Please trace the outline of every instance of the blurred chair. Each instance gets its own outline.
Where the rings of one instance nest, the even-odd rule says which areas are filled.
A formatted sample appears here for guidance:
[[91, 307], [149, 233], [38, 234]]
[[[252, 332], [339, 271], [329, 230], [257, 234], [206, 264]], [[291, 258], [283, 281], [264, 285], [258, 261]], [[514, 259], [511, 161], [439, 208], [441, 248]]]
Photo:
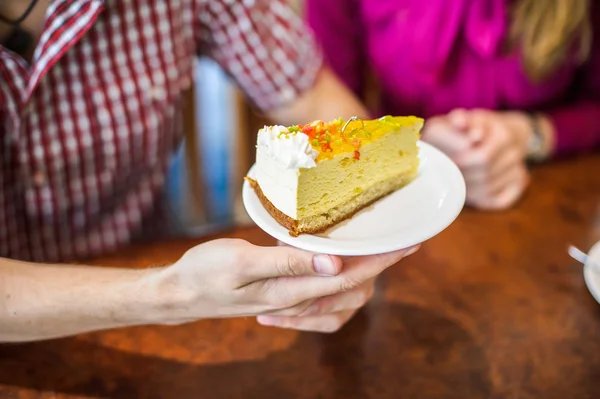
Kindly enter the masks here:
[[251, 223], [243, 206], [242, 197], [242, 188], [243, 178], [254, 161], [256, 136], [259, 128], [266, 124], [266, 120], [255, 113], [242, 93], [222, 75], [220, 69], [209, 61], [199, 62], [195, 82], [185, 93], [185, 104], [182, 115], [183, 119], [184, 139], [181, 152], [175, 161], [171, 176], [173, 182], [170, 186], [171, 208], [184, 235], [193, 235], [202, 234], [206, 231], [232, 224], [238, 225]]
[[185, 203], [189, 204], [188, 210], [191, 223], [196, 224], [201, 224], [206, 223], [207, 219], [206, 186], [201, 160], [200, 158], [199, 127], [197, 123], [196, 90], [195, 84], [192, 84], [188, 90], [184, 93], [183, 125], [184, 133], [184, 155], [186, 171], [186, 199]]

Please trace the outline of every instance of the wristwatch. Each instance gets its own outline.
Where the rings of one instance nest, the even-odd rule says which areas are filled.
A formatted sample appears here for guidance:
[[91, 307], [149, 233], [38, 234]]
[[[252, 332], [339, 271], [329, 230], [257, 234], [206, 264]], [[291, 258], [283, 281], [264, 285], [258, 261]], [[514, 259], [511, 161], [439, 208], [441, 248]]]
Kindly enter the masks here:
[[530, 114], [529, 117], [531, 129], [531, 133], [528, 144], [527, 159], [534, 162], [541, 162], [545, 160], [547, 156], [546, 151], [546, 143], [545, 136], [541, 132], [541, 130], [538, 115]]

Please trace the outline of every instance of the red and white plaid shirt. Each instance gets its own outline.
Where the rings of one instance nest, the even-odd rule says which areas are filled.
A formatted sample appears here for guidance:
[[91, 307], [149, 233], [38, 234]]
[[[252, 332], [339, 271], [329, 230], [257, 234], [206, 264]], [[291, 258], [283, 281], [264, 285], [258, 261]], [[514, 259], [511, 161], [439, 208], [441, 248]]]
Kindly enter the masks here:
[[38, 261], [63, 261], [100, 254], [132, 241], [139, 233], [145, 218], [153, 212], [160, 198], [169, 159], [181, 138], [179, 111], [183, 93], [192, 83], [194, 59], [198, 54], [212, 57], [236, 81], [255, 104], [264, 110], [286, 103], [311, 86], [321, 65], [322, 57], [305, 27], [283, 0], [53, 0], [49, 7], [43, 32], [31, 65], [19, 56], [0, 46], [0, 257]]

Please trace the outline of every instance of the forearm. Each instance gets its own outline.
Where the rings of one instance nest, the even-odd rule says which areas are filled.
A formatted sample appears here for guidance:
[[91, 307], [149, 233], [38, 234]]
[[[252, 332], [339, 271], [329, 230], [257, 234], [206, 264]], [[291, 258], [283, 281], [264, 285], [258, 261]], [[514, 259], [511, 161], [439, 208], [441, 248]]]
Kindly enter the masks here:
[[40, 265], [9, 260], [0, 258], [0, 342], [30, 341], [60, 337], [98, 330], [144, 324], [158, 321], [157, 311], [160, 307], [161, 293], [157, 292], [154, 276], [160, 269], [137, 270], [63, 265]]
[[341, 117], [346, 119], [352, 116], [357, 116], [363, 118], [369, 118], [369, 113], [365, 107], [353, 93], [325, 66], [321, 70], [313, 87], [293, 102], [281, 108], [268, 112], [267, 116], [271, 119], [278, 123], [287, 125], [292, 124], [301, 124], [316, 120], [321, 120], [328, 121]]

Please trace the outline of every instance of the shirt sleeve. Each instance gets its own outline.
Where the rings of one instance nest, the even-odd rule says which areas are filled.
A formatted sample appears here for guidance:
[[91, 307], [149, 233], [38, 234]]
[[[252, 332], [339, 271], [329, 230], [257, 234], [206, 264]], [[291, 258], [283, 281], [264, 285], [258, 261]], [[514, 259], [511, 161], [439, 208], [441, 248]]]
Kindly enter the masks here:
[[595, 7], [593, 22], [594, 31], [592, 48], [589, 59], [581, 69], [578, 81], [575, 83], [572, 95], [572, 100], [569, 104], [551, 109], [547, 113], [554, 125], [556, 133], [556, 147], [555, 156], [559, 157], [571, 154], [589, 151], [600, 146], [600, 14], [600, 7]]
[[361, 28], [361, 16], [358, 0], [305, 0], [306, 14], [307, 23], [314, 32], [317, 40], [325, 55], [324, 59], [336, 74], [354, 93], [360, 97], [364, 88], [365, 60], [364, 54], [365, 44], [363, 40], [364, 32]]
[[287, 5], [287, 0], [242, 0], [238, 1], [218, 0], [202, 1], [197, 8], [196, 42], [198, 52], [215, 60], [223, 69], [241, 88], [254, 105], [263, 111], [283, 106], [313, 86], [323, 63], [322, 53], [317, 45], [311, 32], [292, 8]]

